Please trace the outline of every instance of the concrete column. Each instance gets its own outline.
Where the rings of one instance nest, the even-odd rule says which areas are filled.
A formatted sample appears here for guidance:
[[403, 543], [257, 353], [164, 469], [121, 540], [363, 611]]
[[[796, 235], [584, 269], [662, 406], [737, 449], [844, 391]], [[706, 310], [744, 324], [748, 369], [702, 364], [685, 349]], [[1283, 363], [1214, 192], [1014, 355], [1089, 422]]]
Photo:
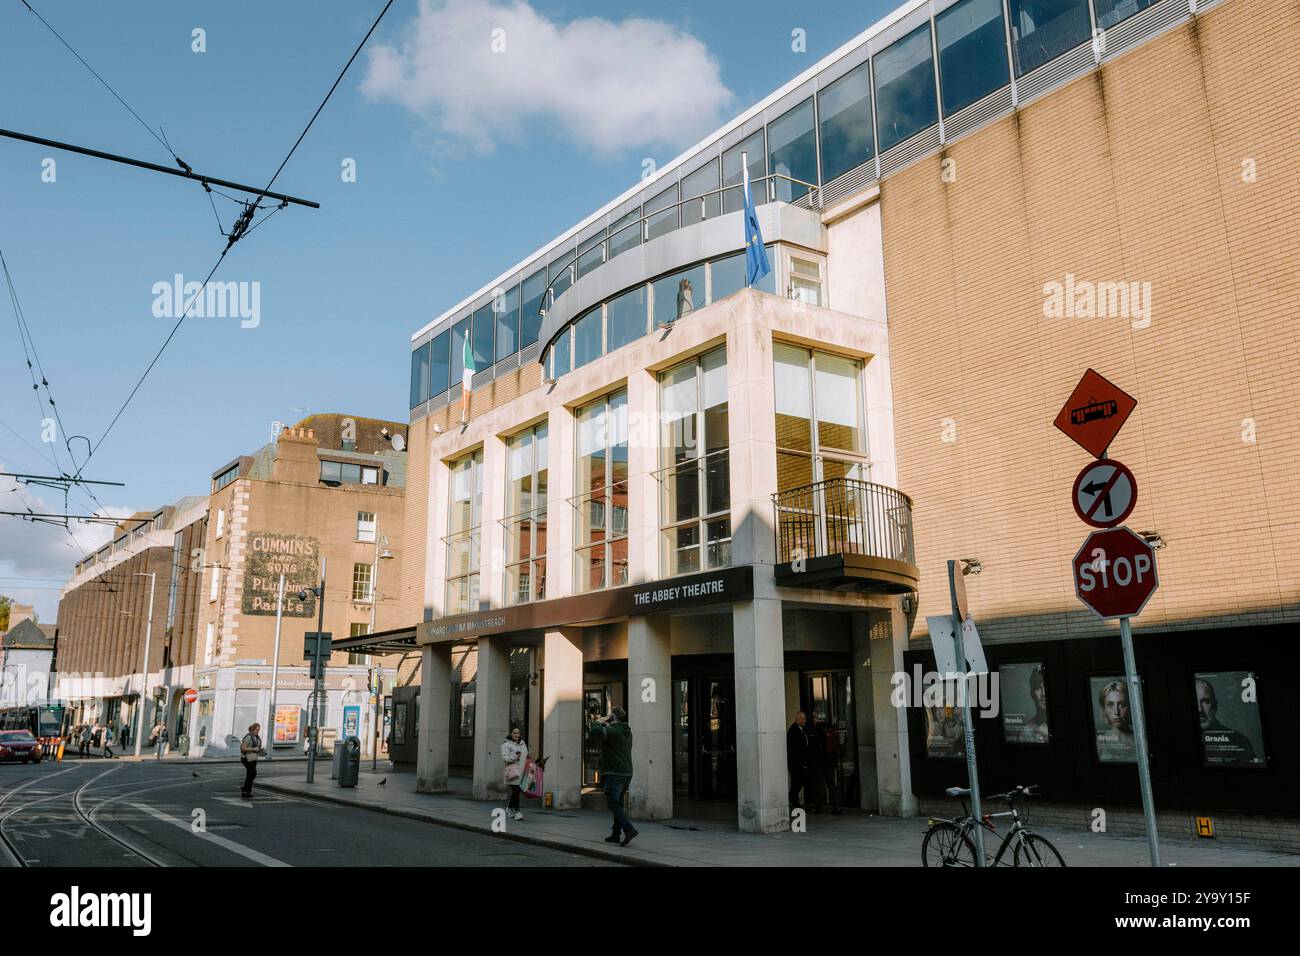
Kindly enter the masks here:
[[644, 615], [630, 618], [628, 625], [628, 676], [627, 709], [633, 734], [633, 777], [630, 789], [631, 815], [638, 819], [670, 819], [673, 811], [672, 747], [673, 715], [671, 673], [671, 617], [667, 615]]
[[475, 712], [473, 782], [473, 798], [480, 800], [502, 799], [506, 793], [499, 750], [509, 731], [510, 640], [508, 635], [491, 635], [479, 639], [475, 683]]
[[[852, 612], [851, 617], [852, 645], [852, 686], [854, 695], [855, 735], [857, 743], [857, 765], [862, 809], [880, 812], [875, 711], [874, 707], [875, 689], [872, 682], [871, 637], [872, 614], [868, 612]], [[876, 614], [885, 624], [884, 615]]]
[[906, 708], [895, 708], [891, 702], [891, 678], [894, 672], [904, 672], [903, 654], [908, 642], [908, 625], [898, 597], [891, 610], [873, 616], [873, 625], [870, 635], [871, 683], [875, 726], [876, 762], [880, 813], [892, 816], [914, 816], [917, 812], [917, 800], [912, 791], [909, 742]]
[[499, 520], [504, 517], [507, 457], [507, 448], [504, 441], [494, 436], [487, 436], [483, 444], [483, 487], [480, 517], [480, 574], [479, 599], [481, 608], [502, 607], [504, 602], [504, 529]]
[[761, 321], [759, 295], [753, 294], [754, 303], [747, 309], [736, 308], [737, 325], [727, 333], [727, 359], [730, 461], [730, 488], [732, 527], [732, 564], [773, 565], [775, 552], [772, 495], [776, 490], [776, 446], [771, 331]]
[[583, 663], [581, 629], [561, 628], [545, 632], [544, 638], [543, 689], [543, 721], [544, 751], [549, 756], [545, 776], [545, 789], [554, 794], [554, 809], [578, 808], [581, 803], [583, 735], [582, 711]]
[[758, 598], [733, 605], [733, 633], [736, 686], [736, 711], [738, 818], [739, 829], [744, 832], [774, 832], [789, 829], [788, 778], [785, 754], [786, 712], [781, 601], [769, 598]]
[[421, 660], [421, 697], [419, 733], [419, 745], [417, 753], [417, 791], [424, 793], [439, 793], [447, 791], [448, 767], [450, 739], [451, 671], [451, 643], [423, 646]]
[[657, 375], [638, 370], [628, 377], [629, 511], [629, 583], [642, 583], [656, 579], [659, 575], [658, 525], [660, 485], [654, 473], [659, 466], [658, 388]]
[[546, 583], [547, 599], [571, 595], [573, 591], [573, 578], [574, 510], [568, 499], [575, 494], [575, 439], [576, 429], [573, 413], [561, 406], [550, 410], [548, 425], [548, 516]]

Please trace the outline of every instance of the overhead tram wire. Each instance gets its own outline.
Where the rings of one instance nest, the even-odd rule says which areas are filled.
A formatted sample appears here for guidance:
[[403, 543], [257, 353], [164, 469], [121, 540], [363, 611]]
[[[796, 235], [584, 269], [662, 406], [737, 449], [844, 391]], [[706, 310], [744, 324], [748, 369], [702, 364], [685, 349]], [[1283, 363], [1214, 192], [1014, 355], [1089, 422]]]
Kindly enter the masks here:
[[257, 208], [262, 199], [270, 195], [270, 190], [328, 102], [351, 66], [395, 0], [387, 0], [385, 5], [340, 72], [322, 101], [267, 184], [252, 204], [247, 205], [241, 220], [232, 228], [227, 244], [193, 298], [184, 310], [144, 372], [78, 469], [75, 476], [79, 478], [81, 473], [107, 437], [183, 323], [198, 296], [202, 295], [208, 283], [234, 244], [247, 233], [252, 217], [250, 211]]

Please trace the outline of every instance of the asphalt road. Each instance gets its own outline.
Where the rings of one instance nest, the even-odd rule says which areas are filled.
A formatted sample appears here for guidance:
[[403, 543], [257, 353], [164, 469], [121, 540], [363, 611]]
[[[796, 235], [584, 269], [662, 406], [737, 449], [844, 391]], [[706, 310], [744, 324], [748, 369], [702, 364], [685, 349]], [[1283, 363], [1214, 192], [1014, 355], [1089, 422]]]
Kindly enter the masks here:
[[[565, 852], [365, 810], [263, 792], [246, 801], [238, 796], [244, 770], [236, 763], [141, 762], [72, 759], [58, 764], [0, 764], [0, 867], [315, 866], [607, 866], [615, 864]], [[300, 763], [274, 772], [305, 772]]]

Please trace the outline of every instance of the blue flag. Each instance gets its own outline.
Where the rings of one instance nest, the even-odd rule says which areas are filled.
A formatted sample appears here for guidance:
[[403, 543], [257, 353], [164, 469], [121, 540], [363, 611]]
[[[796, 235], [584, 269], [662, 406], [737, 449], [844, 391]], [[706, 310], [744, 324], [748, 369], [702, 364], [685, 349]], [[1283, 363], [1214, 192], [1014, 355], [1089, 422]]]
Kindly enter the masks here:
[[751, 191], [747, 166], [742, 159], [743, 171], [744, 213], [746, 255], [746, 287], [751, 287], [771, 271]]

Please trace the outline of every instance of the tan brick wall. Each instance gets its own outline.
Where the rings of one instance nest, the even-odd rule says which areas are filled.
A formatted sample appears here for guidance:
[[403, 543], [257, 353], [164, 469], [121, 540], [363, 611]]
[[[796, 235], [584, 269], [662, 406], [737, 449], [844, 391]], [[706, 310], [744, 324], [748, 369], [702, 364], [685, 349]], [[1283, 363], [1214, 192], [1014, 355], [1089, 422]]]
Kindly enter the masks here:
[[[1088, 531], [1069, 505], [1071, 482], [1089, 457], [1050, 425], [1082, 372], [1090, 365], [1137, 397], [1139, 406], [1110, 451], [1136, 472], [1141, 494], [1129, 527], [1158, 530], [1170, 544], [1159, 555], [1161, 586], [1136, 626], [1161, 628], [1300, 619], [1300, 484], [1291, 472], [1300, 455], [1300, 223], [1300, 82], [1292, 53], [1300, 44], [1300, 7], [1292, 0], [1237, 0], [1167, 34], [881, 184], [882, 214], [900, 488], [914, 497], [922, 615], [946, 612], [945, 559], [978, 556], [988, 570], [968, 583], [981, 631], [988, 638], [1044, 638], [1097, 633], [1107, 628], [1076, 602], [1069, 563]], [[1128, 318], [1045, 318], [1044, 283], [1077, 280], [1151, 283], [1150, 327], [1135, 329]], [[955, 181], [943, 182], [942, 160], [955, 161]], [[1258, 179], [1242, 181], [1245, 160], [1254, 160]], [[1253, 420], [1256, 441], [1242, 440]]]

